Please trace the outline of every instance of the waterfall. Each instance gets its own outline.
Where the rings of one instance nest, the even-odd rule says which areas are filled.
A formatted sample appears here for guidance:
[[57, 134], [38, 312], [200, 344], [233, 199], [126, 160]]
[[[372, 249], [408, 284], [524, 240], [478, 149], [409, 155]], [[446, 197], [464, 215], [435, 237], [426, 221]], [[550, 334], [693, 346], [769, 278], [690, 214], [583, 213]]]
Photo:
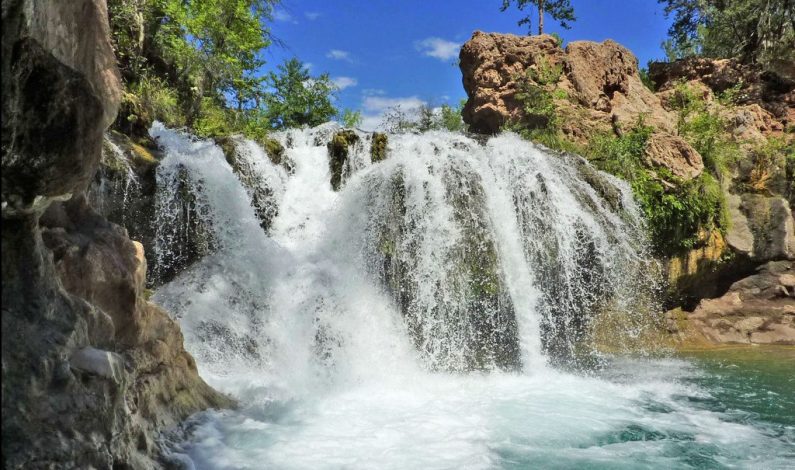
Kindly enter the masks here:
[[[432, 371], [531, 370], [549, 362], [574, 362], [602, 308], [630, 317], [648, 314], [637, 301], [653, 284], [641, 218], [626, 184], [594, 170], [578, 157], [554, 154], [508, 134], [481, 143], [459, 134], [436, 132], [419, 135], [390, 135], [386, 160], [373, 162], [371, 134], [351, 132], [336, 170], [329, 150], [341, 129], [332, 123], [312, 129], [287, 131], [277, 135], [292, 166], [293, 175], [271, 162], [255, 142], [235, 138], [233, 158], [214, 144], [155, 125], [152, 132], [167, 155], [158, 168], [156, 263], [160, 273], [181, 262], [189, 267], [157, 292], [156, 299], [177, 315], [184, 326], [188, 347], [212, 374], [228, 375], [230, 368], [274, 375], [275, 383], [321, 386], [328, 377], [371, 375], [377, 367], [416, 368]], [[333, 171], [338, 171], [339, 191], [332, 190]]]
[[275, 160], [255, 142], [236, 137], [219, 145], [155, 125], [151, 132], [166, 154], [157, 171], [155, 268], [167, 275], [153, 297], [177, 318], [202, 376], [213, 386], [234, 396], [241, 405], [235, 410], [209, 411], [192, 418], [190, 439], [171, 447], [177, 458], [201, 468], [357, 469], [452, 468], [696, 468], [713, 467], [784, 468], [791, 457], [791, 431], [746, 423], [746, 417], [712, 405], [714, 399], [694, 382], [713, 379], [685, 361], [599, 353], [647, 344], [655, 330], [656, 265], [648, 254], [643, 221], [626, 184], [594, 169], [579, 157], [552, 152], [507, 134], [482, 141], [447, 132], [387, 136], [384, 155], [383, 137], [328, 125], [276, 134], [284, 152]]

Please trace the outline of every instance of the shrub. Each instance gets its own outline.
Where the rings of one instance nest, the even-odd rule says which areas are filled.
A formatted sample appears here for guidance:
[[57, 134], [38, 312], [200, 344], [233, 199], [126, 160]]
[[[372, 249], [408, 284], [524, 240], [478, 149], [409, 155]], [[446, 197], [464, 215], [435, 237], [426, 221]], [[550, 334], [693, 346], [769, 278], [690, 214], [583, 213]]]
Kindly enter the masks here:
[[786, 192], [790, 189], [781, 184], [782, 180], [786, 181], [788, 170], [795, 161], [795, 143], [789, 142], [782, 138], [770, 137], [756, 144], [750, 151], [751, 168], [746, 179], [743, 184], [745, 190], [759, 193], [777, 190], [782, 192]]
[[663, 255], [670, 255], [696, 246], [700, 240], [700, 232], [716, 229], [724, 233], [728, 225], [728, 218], [722, 189], [719, 182], [707, 172], [694, 179], [680, 184], [675, 188], [666, 187], [659, 179], [654, 177], [647, 171], [641, 171], [631, 184], [634, 194], [646, 216], [649, 232], [656, 251]]
[[656, 251], [662, 255], [669, 255], [695, 246], [699, 241], [700, 232], [715, 229], [723, 231], [727, 228], [728, 218], [722, 189], [719, 181], [707, 172], [690, 181], [683, 181], [663, 169], [658, 169], [653, 172], [643, 166], [645, 146], [654, 129], [640, 119], [634, 127], [619, 137], [604, 134], [595, 136], [586, 150], [586, 154], [597, 168], [629, 181], [634, 195], [646, 217], [649, 232]]
[[[697, 93], [693, 88], [684, 83], [680, 83], [676, 86], [672, 105], [677, 112], [677, 130], [680, 136], [686, 140], [701, 154], [706, 168], [716, 177], [721, 180], [728, 174], [730, 165], [734, 164], [739, 158], [740, 154], [739, 145], [732, 139], [727, 131], [727, 123], [719, 114], [717, 110], [710, 109], [704, 98]], [[732, 100], [733, 92], [729, 92], [729, 98], [723, 98], [726, 103]]]
[[169, 126], [174, 127], [184, 125], [185, 120], [180, 110], [178, 95], [176, 91], [168, 86], [164, 81], [156, 77], [144, 76], [129, 86], [130, 93], [137, 97], [139, 104], [148, 114], [152, 119], [160, 121]]

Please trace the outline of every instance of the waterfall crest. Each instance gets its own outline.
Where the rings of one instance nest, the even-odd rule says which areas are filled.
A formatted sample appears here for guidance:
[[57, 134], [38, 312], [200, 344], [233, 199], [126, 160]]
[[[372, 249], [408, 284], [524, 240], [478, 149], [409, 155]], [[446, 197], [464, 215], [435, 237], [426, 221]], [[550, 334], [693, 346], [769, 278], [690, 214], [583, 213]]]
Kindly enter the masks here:
[[[156, 125], [151, 132], [167, 153], [158, 170], [158, 228], [156, 262], [165, 269], [187, 250], [199, 250], [202, 258], [157, 291], [157, 299], [176, 315], [184, 326], [188, 347], [212, 374], [228, 375], [231, 369], [258, 371], [293, 387], [335, 377], [371, 375], [380, 367], [462, 372], [494, 369], [531, 371], [549, 362], [571, 363], [593, 337], [594, 323], [604, 311], [627, 317], [626, 324], [638, 329], [645, 324], [637, 318], [648, 314], [654, 283], [641, 218], [626, 183], [594, 170], [578, 157], [554, 154], [509, 134], [480, 143], [466, 136], [438, 131], [420, 135], [389, 135], [385, 161], [374, 158], [371, 134], [342, 130], [332, 123], [312, 129], [278, 133], [293, 174], [272, 163], [254, 142], [234, 138], [234, 169], [217, 145]], [[184, 235], [201, 231], [202, 246], [189, 246]]]

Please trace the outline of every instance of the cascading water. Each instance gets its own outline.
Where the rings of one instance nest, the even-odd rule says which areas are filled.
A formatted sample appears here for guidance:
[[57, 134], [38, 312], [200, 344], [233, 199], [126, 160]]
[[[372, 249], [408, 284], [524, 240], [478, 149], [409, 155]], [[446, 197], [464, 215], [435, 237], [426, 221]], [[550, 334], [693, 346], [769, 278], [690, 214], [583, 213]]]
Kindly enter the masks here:
[[103, 139], [102, 162], [97, 179], [89, 188], [88, 197], [94, 208], [104, 215], [108, 215], [112, 208], [118, 208], [121, 215], [119, 222], [123, 224], [127, 221], [123, 219], [128, 212], [128, 206], [131, 196], [140, 191], [141, 185], [128, 156], [107, 134]]
[[[481, 143], [457, 134], [389, 135], [388, 159], [373, 164], [368, 134], [358, 133], [336, 150], [338, 127], [330, 123], [314, 129], [287, 131], [279, 135], [294, 174], [272, 164], [254, 143], [237, 138], [233, 167], [218, 146], [156, 125], [151, 132], [167, 153], [158, 170], [158, 262], [168, 266], [181, 243], [171, 227], [183, 224], [186, 212], [198, 217], [209, 242], [204, 255], [156, 292], [155, 300], [177, 316], [203, 376], [214, 386], [237, 397], [239, 410], [206, 413], [196, 418], [192, 439], [180, 447], [199, 468], [567, 468], [597, 463], [594, 468], [667, 467], [696, 462], [694, 454], [720, 466], [721, 458], [776, 465], [786, 454], [786, 444], [750, 426], [722, 421], [721, 414], [695, 407], [678, 398], [703, 396], [684, 379], [698, 373], [679, 360], [613, 360], [592, 374], [564, 373], [549, 364], [581, 365], [583, 357], [592, 359], [602, 328], [624, 345], [653, 331], [654, 266], [645, 250], [642, 222], [626, 184], [593, 170], [577, 157], [553, 155], [509, 134]], [[770, 448], [765, 456], [746, 455], [731, 446], [742, 440]]]

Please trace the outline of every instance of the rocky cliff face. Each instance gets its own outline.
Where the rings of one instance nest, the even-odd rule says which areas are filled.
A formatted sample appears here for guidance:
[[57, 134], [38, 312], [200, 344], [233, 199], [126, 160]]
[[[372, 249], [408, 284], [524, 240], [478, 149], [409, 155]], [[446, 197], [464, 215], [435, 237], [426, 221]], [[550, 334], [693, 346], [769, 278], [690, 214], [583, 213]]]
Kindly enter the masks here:
[[[460, 51], [460, 64], [468, 100], [464, 110], [464, 120], [475, 133], [496, 133], [507, 123], [532, 120], [520, 98], [524, 81], [546, 89], [553, 102], [561, 133], [568, 141], [584, 146], [596, 134], [619, 136], [641, 119], [654, 130], [644, 150], [644, 166], [656, 174], [671, 175], [681, 184], [699, 176], [706, 169], [701, 155], [677, 133], [677, 113], [673, 105], [677, 84], [685, 83], [695, 91], [711, 111], [717, 112], [727, 124], [726, 131], [739, 144], [743, 157], [723, 184], [730, 220], [726, 233], [704, 231], [694, 249], [664, 260], [671, 287], [671, 303], [694, 309], [700, 300], [730, 295], [734, 313], [720, 321], [739, 322], [752, 310], [765, 320], [764, 325], [791, 325], [793, 316], [788, 304], [795, 294], [790, 288], [778, 289], [773, 297], [748, 294], [753, 277], [743, 284], [744, 276], [768, 276], [754, 271], [775, 260], [792, 270], [795, 239], [791, 206], [793, 199], [793, 176], [786, 162], [767, 165], [761, 177], [755, 148], [773, 135], [787, 141], [785, 132], [795, 117], [795, 83], [791, 77], [744, 66], [730, 60], [694, 59], [668, 64], [653, 64], [650, 74], [658, 89], [654, 93], [641, 82], [636, 59], [629, 50], [610, 40], [600, 43], [575, 40], [562, 49], [551, 35], [521, 36], [476, 32]], [[790, 327], [782, 327], [777, 335], [759, 334], [744, 336], [742, 342], [771, 342], [795, 344], [795, 335]], [[702, 302], [695, 319], [728, 304], [726, 300], [711, 304]], [[707, 342], [735, 341], [734, 335], [707, 334], [706, 329], [701, 336]], [[731, 108], [720, 105], [718, 94], [733, 91], [735, 103]], [[708, 321], [692, 321], [691, 328], [707, 328]], [[754, 187], [749, 181], [763, 179], [764, 187]], [[731, 294], [738, 289], [745, 289], [742, 295]]]
[[128, 239], [126, 231], [94, 213], [82, 195], [98, 167], [104, 130], [115, 118], [121, 89], [109, 37], [105, 0], [44, 1], [12, 0], [3, 3], [2, 74], [2, 360], [3, 463], [6, 468], [158, 468], [162, 451], [156, 435], [199, 409], [230, 404], [226, 398], [213, 391], [199, 378], [192, 358], [183, 350], [180, 330], [163, 310], [145, 300], [144, 289], [146, 263], [141, 245]]

